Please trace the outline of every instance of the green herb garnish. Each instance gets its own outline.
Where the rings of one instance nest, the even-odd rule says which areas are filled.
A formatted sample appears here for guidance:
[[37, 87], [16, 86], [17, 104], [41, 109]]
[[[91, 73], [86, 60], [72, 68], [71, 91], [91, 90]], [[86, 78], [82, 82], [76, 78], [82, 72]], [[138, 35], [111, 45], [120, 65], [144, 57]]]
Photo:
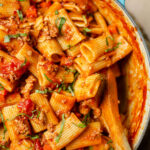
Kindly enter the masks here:
[[62, 114], [62, 120], [60, 128], [60, 132], [59, 135], [55, 138], [55, 142], [58, 143], [62, 135], [63, 129], [64, 129], [65, 121], [64, 114]]
[[0, 7], [4, 5], [0, 3]]
[[7, 146], [3, 145], [0, 145], [0, 149], [1, 148], [5, 150], [10, 150]]
[[80, 128], [85, 128], [87, 126], [85, 124], [81, 123], [77, 124], [73, 123], [74, 125]]
[[106, 143], [108, 144], [113, 143], [113, 142], [114, 141], [110, 140]]
[[68, 87], [68, 91], [73, 95], [71, 96], [76, 96], [74, 95], [73, 86], [69, 85]]
[[90, 145], [89, 150], [93, 150], [93, 146], [91, 146]]
[[39, 118], [41, 111], [34, 109], [36, 110], [34, 110], [30, 113], [32, 113], [32, 116], [30, 117], [32, 120], [35, 114], [33, 113], [37, 112], [37, 118]]
[[65, 67], [65, 71], [69, 72], [76, 73], [76, 70], [75, 69], [71, 69], [66, 66], [63, 67]]
[[55, 15], [58, 15], [59, 13], [57, 9], [55, 12]]
[[114, 150], [114, 149], [111, 144], [114, 142], [110, 139], [107, 143], [109, 145], [109, 149], [107, 150]]
[[44, 73], [45, 78], [50, 82], [52, 82], [52, 80], [45, 74]]
[[74, 89], [73, 88], [76, 80], [79, 74], [77, 71], [74, 73], [74, 80], [70, 85], [69, 83], [68, 90], [71, 94], [72, 92], [72, 96], [74, 96], [74, 91], [73, 93]]
[[118, 47], [119, 49], [119, 45], [122, 44], [120, 42], [118, 43], [117, 44], [115, 47], [108, 49], [105, 50], [106, 53], [109, 52], [116, 50]]
[[11, 39], [9, 35], [6, 35], [4, 38], [4, 43], [6, 43], [10, 42], [10, 38]]
[[58, 27], [59, 31], [60, 34], [61, 32], [62, 26], [65, 24], [66, 20], [64, 17], [59, 17], [61, 18], [57, 18], [55, 23], [56, 23], [57, 26], [58, 20], [60, 20]]
[[20, 1], [27, 1], [25, 0], [17, 0]]
[[89, 123], [90, 113], [89, 113], [86, 115], [85, 116], [82, 122], [83, 123], [76, 124], [72, 123], [75, 125], [80, 128], [85, 128]]
[[25, 33], [17, 33], [19, 34], [10, 35], [6, 35], [4, 38], [4, 43], [6, 43], [10, 42], [11, 38], [16, 38], [26, 36], [28, 35]]
[[36, 93], [45, 94], [55, 92], [48, 89], [43, 89], [45, 90], [35, 90]]
[[[20, 113], [16, 115], [14, 119], [19, 116], [25, 116], [29, 118], [31, 118], [31, 116], [30, 116], [25, 113]], [[12, 120], [13, 120], [13, 119], [12, 118]]]
[[3, 90], [4, 90], [4, 88], [2, 84], [0, 82], [0, 91]]
[[23, 63], [22, 63], [20, 67], [21, 67], [21, 68], [25, 66], [27, 62], [27, 61], [26, 57]]
[[86, 35], [88, 35], [86, 34], [92, 31], [92, 30], [88, 28], [83, 28], [83, 34]]
[[1, 112], [0, 115], [3, 125], [4, 129], [4, 130], [3, 134], [4, 133], [3, 139], [5, 139], [5, 134], [7, 130], [7, 127], [6, 127], [4, 118]]
[[114, 149], [111, 145], [108, 150], [114, 150]]
[[23, 21], [23, 15], [21, 10], [17, 10], [17, 13], [20, 20]]
[[109, 46], [108, 38], [112, 40], [113, 42], [114, 40], [114, 38], [110, 36], [106, 37], [106, 45]]
[[41, 137], [38, 135], [27, 135], [27, 137], [28, 137], [32, 140], [39, 139]]

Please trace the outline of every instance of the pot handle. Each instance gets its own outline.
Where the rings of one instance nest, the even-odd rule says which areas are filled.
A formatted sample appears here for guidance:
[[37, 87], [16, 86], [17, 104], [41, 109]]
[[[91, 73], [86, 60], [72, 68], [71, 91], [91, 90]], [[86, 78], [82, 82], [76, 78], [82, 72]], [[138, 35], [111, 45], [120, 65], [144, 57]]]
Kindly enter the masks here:
[[121, 4], [125, 7], [125, 0], [118, 0]]

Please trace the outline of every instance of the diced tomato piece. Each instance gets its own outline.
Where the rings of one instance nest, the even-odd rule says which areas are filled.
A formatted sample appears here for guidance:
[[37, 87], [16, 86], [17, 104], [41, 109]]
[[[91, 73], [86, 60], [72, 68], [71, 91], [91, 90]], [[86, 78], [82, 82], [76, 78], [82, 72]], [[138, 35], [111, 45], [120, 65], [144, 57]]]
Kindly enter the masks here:
[[46, 8], [50, 6], [51, 4], [51, 2], [43, 2], [39, 5], [43, 8]]
[[65, 57], [65, 56], [61, 58], [61, 65], [67, 66], [71, 66], [73, 63], [74, 57], [68, 56], [70, 57]]
[[51, 146], [47, 144], [46, 143], [43, 147], [43, 150], [52, 150]]
[[37, 10], [35, 6], [33, 5], [34, 6], [30, 6], [26, 12], [26, 16], [29, 18], [36, 18], [37, 16]]
[[6, 75], [9, 79], [10, 73], [11, 75], [14, 74], [15, 75], [17, 79], [21, 77], [22, 75], [23, 74], [24, 74], [26, 70], [29, 65], [28, 61], [27, 63], [22, 66], [21, 65], [25, 62], [16, 59], [12, 59], [12, 61], [11, 62], [6, 64], [5, 62], [5, 64], [1, 62], [0, 65], [1, 66], [0, 69], [0, 73]]
[[118, 34], [117, 29], [115, 25], [110, 25], [109, 24], [108, 29], [111, 34]]
[[35, 150], [43, 150], [43, 149], [41, 145], [41, 143], [39, 139], [36, 139], [35, 142]]
[[31, 99], [27, 99], [23, 101], [18, 104], [18, 109], [19, 107], [20, 111], [29, 115], [31, 115], [33, 110], [34, 110], [35, 106], [33, 102], [32, 103]]

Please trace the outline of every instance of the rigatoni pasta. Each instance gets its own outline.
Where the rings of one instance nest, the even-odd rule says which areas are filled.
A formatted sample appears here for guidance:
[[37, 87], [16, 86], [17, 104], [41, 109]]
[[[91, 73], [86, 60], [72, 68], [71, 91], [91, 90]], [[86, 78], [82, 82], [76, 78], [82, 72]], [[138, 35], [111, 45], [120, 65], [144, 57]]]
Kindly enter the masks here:
[[25, 0], [0, 0], [0, 144], [0, 148], [14, 150], [59, 150], [63, 149], [70, 150], [81, 149], [106, 150], [110, 149], [117, 150], [132, 150], [128, 140], [127, 135], [125, 132], [126, 128], [122, 124], [120, 118], [121, 114], [118, 109], [118, 100], [116, 78], [120, 79], [123, 76], [121, 63], [124, 58], [134, 50], [133, 45], [126, 30], [123, 30], [119, 19], [113, 14], [111, 8], [107, 9], [108, 3], [103, 0], [48, 0], [39, 0], [35, 1]]

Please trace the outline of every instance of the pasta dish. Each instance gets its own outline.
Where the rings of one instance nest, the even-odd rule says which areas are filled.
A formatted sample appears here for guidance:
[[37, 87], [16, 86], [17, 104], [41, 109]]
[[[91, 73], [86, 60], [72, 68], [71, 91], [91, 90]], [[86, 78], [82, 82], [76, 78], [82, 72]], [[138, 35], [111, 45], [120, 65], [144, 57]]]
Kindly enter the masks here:
[[[63, 149], [70, 150], [132, 150], [132, 136], [138, 129], [140, 120], [135, 117], [138, 123], [127, 125], [126, 121], [127, 115], [119, 111], [120, 95], [120, 87], [117, 81], [126, 73], [122, 71], [122, 66], [126, 71], [126, 60], [134, 53], [136, 45], [132, 40], [135, 40], [125, 22], [121, 13], [115, 11], [115, 5], [110, 5], [114, 1], [100, 0], [0, 0], [0, 149], [5, 150], [59, 150]], [[133, 86], [138, 90], [143, 90], [145, 80], [141, 74], [141, 78], [137, 79], [138, 82], [133, 85], [128, 87], [131, 95]], [[142, 60], [138, 67], [144, 72], [142, 66]], [[133, 60], [137, 60], [136, 56]], [[137, 85], [141, 85], [140, 89]], [[142, 113], [138, 114], [142, 117]]]

